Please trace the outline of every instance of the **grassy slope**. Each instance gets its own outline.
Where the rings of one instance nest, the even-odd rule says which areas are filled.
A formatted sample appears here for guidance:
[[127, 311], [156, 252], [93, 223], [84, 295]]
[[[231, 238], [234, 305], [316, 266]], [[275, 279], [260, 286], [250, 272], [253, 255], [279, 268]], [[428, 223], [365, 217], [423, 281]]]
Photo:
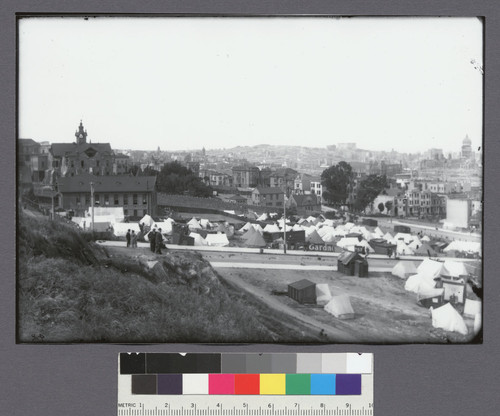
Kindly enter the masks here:
[[[134, 267], [130, 267], [130, 258], [107, 257], [106, 253], [92, 244], [88, 244], [79, 232], [68, 225], [41, 220], [20, 217], [18, 240], [19, 268], [18, 279], [18, 334], [20, 342], [258, 342], [270, 342], [282, 340], [274, 331], [269, 329], [258, 310], [260, 306], [249, 302], [240, 294], [230, 292], [219, 281], [213, 269], [196, 254], [183, 253], [181, 259], [172, 254], [161, 258], [168, 277], [157, 284], [136, 262]], [[193, 276], [193, 269], [198, 273]]]

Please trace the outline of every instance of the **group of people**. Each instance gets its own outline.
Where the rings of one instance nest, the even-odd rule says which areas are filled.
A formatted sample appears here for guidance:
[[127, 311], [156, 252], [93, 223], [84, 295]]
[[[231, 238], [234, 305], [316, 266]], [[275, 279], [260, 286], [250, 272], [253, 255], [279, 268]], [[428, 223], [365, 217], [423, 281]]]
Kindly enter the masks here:
[[137, 248], [137, 238], [138, 237], [134, 230], [132, 230], [128, 229], [126, 236], [127, 247]]
[[[150, 244], [150, 250], [154, 253], [158, 254], [162, 254], [161, 249], [163, 245], [163, 239], [161, 227], [157, 229], [156, 227], [149, 232], [148, 237]], [[126, 234], [126, 241], [127, 247], [137, 248], [137, 240], [138, 236], [134, 230], [129, 229]]]
[[149, 232], [148, 237], [150, 244], [150, 250], [154, 253], [158, 254], [162, 254], [161, 250], [163, 243], [163, 239], [162, 232], [161, 228], [155, 229], [157, 228], [154, 228]]

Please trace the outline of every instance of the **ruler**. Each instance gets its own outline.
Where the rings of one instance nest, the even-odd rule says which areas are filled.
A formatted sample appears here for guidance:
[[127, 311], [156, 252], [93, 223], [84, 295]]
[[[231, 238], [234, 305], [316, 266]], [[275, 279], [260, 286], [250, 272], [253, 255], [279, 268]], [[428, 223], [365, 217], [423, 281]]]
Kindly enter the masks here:
[[350, 397], [312, 397], [298, 396], [293, 398], [272, 396], [266, 398], [249, 396], [235, 398], [231, 397], [205, 397], [193, 396], [188, 398], [184, 397], [176, 397], [169, 400], [148, 399], [144, 401], [137, 400], [129, 402], [118, 402], [118, 416], [234, 416], [256, 416], [263, 415], [276, 416], [280, 415], [287, 416], [304, 416], [308, 415], [317, 416], [325, 415], [340, 416], [373, 416], [373, 403], [366, 400], [354, 399]]

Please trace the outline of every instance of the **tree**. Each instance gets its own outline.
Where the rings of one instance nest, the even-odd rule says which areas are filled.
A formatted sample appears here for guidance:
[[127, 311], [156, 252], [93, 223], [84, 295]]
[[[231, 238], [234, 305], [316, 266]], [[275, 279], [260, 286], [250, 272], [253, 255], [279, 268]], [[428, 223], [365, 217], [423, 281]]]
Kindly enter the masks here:
[[384, 203], [380, 202], [378, 205], [378, 208], [380, 212], [383, 212], [385, 208]]
[[129, 170], [130, 175], [134, 176], [138, 176], [136, 175], [140, 174], [140, 166], [136, 164], [135, 164], [131, 166]]
[[393, 207], [393, 202], [389, 200], [390, 201], [386, 201], [385, 206], [389, 214], [390, 214]]
[[324, 199], [330, 204], [337, 205], [342, 205], [346, 203], [349, 193], [349, 186], [353, 177], [352, 168], [347, 162], [342, 161], [335, 165], [331, 166], [323, 171], [321, 176], [323, 189], [324, 189], [323, 194]]
[[165, 164], [157, 176], [157, 187], [158, 191], [173, 194], [184, 194], [201, 197], [208, 197], [212, 195], [212, 188], [204, 184], [201, 178], [197, 176], [189, 169], [178, 162], [176, 161]]
[[386, 176], [371, 174], [366, 177], [365, 179], [360, 182], [358, 190], [354, 204], [355, 209], [359, 211], [365, 210], [367, 206], [372, 203], [375, 199], [387, 185]]

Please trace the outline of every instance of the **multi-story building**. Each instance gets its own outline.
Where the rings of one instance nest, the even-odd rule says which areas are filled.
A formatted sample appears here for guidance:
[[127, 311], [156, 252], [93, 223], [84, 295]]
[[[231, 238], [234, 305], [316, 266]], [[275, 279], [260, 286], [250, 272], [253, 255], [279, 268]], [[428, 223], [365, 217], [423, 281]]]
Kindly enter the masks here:
[[252, 166], [240, 165], [232, 168], [233, 178], [233, 185], [236, 187], [246, 188], [251, 187], [256, 187], [259, 183], [259, 176], [260, 171], [258, 167]]
[[18, 139], [18, 169], [24, 167], [25, 176], [27, 177], [29, 171], [29, 176], [34, 183], [41, 182], [45, 179], [46, 172], [49, 168], [49, 159], [47, 154], [41, 144], [31, 139]]
[[264, 207], [283, 208], [284, 198], [284, 193], [282, 189], [275, 187], [256, 187], [252, 192], [252, 204]]
[[305, 195], [296, 194], [292, 194], [288, 200], [287, 205], [288, 208], [296, 210], [297, 215], [309, 215], [313, 213], [321, 212], [321, 205], [320, 198], [313, 194]]
[[79, 127], [75, 134], [76, 142], [70, 143], [53, 143], [50, 149], [49, 158], [51, 163], [51, 167], [59, 176], [73, 176], [88, 173], [95, 175], [111, 175], [113, 171], [114, 154], [109, 143], [87, 143], [87, 132], [84, 128], [81, 121]]
[[293, 192], [295, 185], [295, 179], [298, 173], [296, 170], [289, 168], [280, 168], [271, 174], [270, 179], [270, 187], [277, 187], [287, 191], [287, 194]]
[[131, 165], [130, 158], [129, 156], [122, 153], [115, 153], [114, 155], [113, 170], [113, 174], [118, 175], [126, 174], [129, 172]]
[[61, 177], [58, 181], [58, 186], [59, 198], [58, 205], [65, 210], [73, 210], [76, 216], [83, 216], [84, 212], [91, 206], [91, 188], [93, 185], [95, 206], [123, 207], [125, 216], [137, 217], [141, 217], [147, 214], [152, 215], [156, 215], [157, 209], [157, 199], [155, 187], [156, 183], [156, 176], [96, 176], [86, 173], [80, 175]]

